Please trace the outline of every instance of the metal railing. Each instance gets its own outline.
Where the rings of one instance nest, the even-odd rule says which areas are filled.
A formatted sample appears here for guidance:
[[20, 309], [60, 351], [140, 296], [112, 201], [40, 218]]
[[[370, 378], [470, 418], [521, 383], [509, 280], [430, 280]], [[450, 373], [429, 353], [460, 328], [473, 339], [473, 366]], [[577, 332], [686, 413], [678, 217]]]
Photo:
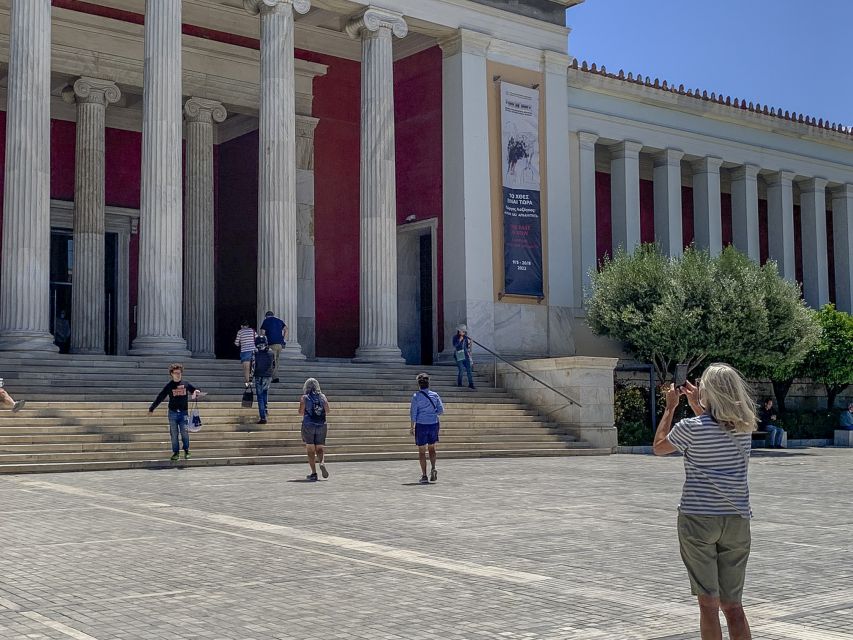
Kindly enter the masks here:
[[497, 388], [497, 361], [500, 360], [514, 369], [568, 401], [568, 403], [547, 412], [546, 415], [552, 413], [570, 405], [574, 405], [578, 407], [583, 407], [580, 403], [575, 400], [519, 366], [469, 336], [469, 340], [493, 356], [494, 360], [494, 384]]

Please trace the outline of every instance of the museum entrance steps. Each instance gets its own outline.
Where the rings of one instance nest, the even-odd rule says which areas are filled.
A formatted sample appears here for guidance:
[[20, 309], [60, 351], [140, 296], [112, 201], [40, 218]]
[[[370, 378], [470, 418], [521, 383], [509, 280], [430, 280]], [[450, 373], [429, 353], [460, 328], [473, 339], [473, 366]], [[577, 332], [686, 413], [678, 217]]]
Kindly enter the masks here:
[[172, 463], [164, 404], [150, 417], [147, 408], [168, 379], [168, 360], [94, 356], [0, 356], [0, 372], [11, 395], [28, 403], [18, 414], [0, 410], [0, 473], [19, 473], [192, 466], [306, 462], [297, 412], [303, 381], [310, 376], [318, 379], [331, 404], [327, 456], [328, 462], [415, 459], [418, 454], [410, 435], [408, 408], [417, 373], [424, 370], [431, 374], [432, 388], [442, 396], [447, 408], [442, 420], [440, 454], [444, 459], [504, 456], [544, 456], [607, 455], [609, 449], [598, 449], [569, 435], [567, 427], [552, 423], [502, 389], [491, 387], [485, 379], [476, 378], [477, 390], [455, 387], [455, 367], [357, 364], [346, 361], [282, 361], [279, 383], [271, 385], [269, 423], [259, 426], [256, 408], [241, 408], [243, 386], [240, 365], [236, 361], [186, 360], [184, 378], [209, 394], [198, 405], [204, 423], [200, 432], [191, 434], [191, 460]]

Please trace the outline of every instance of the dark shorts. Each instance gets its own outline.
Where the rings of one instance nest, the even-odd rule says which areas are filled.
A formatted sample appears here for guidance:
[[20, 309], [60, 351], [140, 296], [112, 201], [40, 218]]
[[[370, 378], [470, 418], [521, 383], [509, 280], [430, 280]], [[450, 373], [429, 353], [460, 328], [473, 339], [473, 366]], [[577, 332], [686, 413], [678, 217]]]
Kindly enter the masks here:
[[737, 516], [706, 516], [678, 514], [678, 534], [681, 556], [687, 570], [693, 594], [715, 596], [725, 603], [740, 603], [742, 595], [751, 543], [750, 520]]
[[303, 424], [301, 430], [301, 436], [304, 444], [309, 445], [325, 445], [327, 433], [327, 425], [321, 425]]
[[425, 424], [416, 423], [415, 432], [416, 443], [418, 447], [432, 445], [439, 441], [439, 424], [423, 425]]

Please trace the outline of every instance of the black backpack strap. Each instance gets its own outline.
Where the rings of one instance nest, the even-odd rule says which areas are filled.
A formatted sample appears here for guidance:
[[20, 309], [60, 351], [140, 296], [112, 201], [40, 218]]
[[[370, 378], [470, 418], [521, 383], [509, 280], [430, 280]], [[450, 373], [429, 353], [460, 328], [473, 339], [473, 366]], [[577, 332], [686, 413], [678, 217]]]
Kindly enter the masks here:
[[422, 394], [428, 399], [434, 410], [438, 410], [434, 402], [429, 395], [425, 390], [421, 390], [420, 393]]

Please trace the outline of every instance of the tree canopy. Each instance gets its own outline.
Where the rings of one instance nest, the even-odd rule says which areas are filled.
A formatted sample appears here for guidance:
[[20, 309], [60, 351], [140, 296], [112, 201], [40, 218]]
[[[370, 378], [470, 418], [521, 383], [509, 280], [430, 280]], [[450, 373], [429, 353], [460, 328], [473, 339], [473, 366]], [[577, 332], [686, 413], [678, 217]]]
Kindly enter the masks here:
[[811, 379], [815, 382], [824, 385], [827, 395], [827, 409], [832, 409], [837, 395], [853, 383], [853, 317], [849, 314], [835, 309], [834, 305], [828, 303], [815, 314], [822, 330], [820, 339], [810, 351], [799, 369], [798, 374]]

